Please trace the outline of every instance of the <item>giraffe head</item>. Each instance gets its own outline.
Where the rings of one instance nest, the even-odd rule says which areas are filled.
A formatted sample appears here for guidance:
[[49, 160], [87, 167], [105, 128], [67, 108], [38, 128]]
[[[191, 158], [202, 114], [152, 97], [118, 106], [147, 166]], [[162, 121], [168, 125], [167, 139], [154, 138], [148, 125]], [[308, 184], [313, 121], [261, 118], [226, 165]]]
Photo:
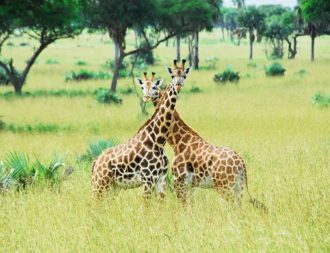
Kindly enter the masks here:
[[179, 67], [177, 64], [177, 60], [174, 60], [174, 64], [173, 68], [167, 67], [167, 71], [171, 77], [172, 79], [172, 85], [175, 85], [177, 91], [180, 91], [181, 88], [184, 84], [184, 82], [186, 78], [190, 72], [192, 68], [192, 67], [185, 68], [186, 59], [183, 59], [181, 64]]
[[148, 102], [153, 100], [159, 98], [160, 94], [160, 92], [159, 88], [162, 83], [162, 80], [158, 80], [154, 81], [154, 78], [155, 74], [153, 71], [151, 76], [148, 80], [147, 75], [147, 74], [145, 71], [143, 79], [138, 78], [136, 79], [136, 83], [140, 86], [143, 92], [143, 100], [144, 102]]

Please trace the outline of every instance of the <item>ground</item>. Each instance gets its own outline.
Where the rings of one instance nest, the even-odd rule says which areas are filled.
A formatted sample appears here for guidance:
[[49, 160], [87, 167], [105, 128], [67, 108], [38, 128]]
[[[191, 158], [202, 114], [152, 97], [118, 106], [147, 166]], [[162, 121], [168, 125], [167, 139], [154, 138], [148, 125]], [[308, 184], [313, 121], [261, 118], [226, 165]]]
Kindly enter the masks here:
[[[60, 192], [36, 188], [20, 193], [12, 191], [0, 196], [0, 252], [208, 252], [328, 252], [330, 248], [329, 178], [330, 156], [330, 109], [313, 105], [312, 96], [319, 91], [330, 95], [329, 75], [330, 65], [330, 37], [321, 37], [316, 39], [316, 61], [312, 64], [309, 59], [310, 38], [299, 39], [299, 51], [297, 59], [280, 61], [287, 70], [284, 77], [275, 78], [265, 77], [264, 66], [272, 62], [265, 57], [265, 44], [255, 45], [255, 66], [248, 65], [248, 42], [244, 40], [240, 47], [220, 41], [220, 31], [216, 30], [212, 33], [202, 33], [200, 49], [201, 66], [206, 66], [206, 58], [219, 57], [217, 70], [193, 70], [187, 80], [177, 105], [177, 109], [184, 120], [211, 143], [228, 146], [237, 151], [246, 161], [250, 192], [268, 207], [269, 213], [265, 214], [255, 209], [244, 199], [242, 208], [238, 208], [220, 199], [215, 191], [196, 189], [187, 207], [183, 207], [169, 189], [165, 201], [155, 198], [146, 206], [141, 197], [142, 189], [122, 191], [116, 196], [111, 194], [100, 204], [95, 204], [91, 199], [91, 164], [76, 164], [76, 157], [85, 151], [91, 141], [101, 138], [105, 139], [112, 138], [122, 142], [133, 136], [148, 117], [141, 116], [138, 97], [134, 94], [122, 95], [123, 105], [103, 105], [98, 103], [93, 96], [77, 97], [49, 97], [0, 99], [0, 114], [6, 123], [25, 124], [52, 123], [66, 128], [58, 133], [14, 133], [10, 131], [0, 131], [0, 161], [11, 150], [21, 151], [44, 160], [50, 159], [55, 152], [63, 155], [68, 163], [76, 167], [74, 174], [62, 186]], [[111, 81], [64, 82], [65, 72], [82, 68], [100, 70], [100, 65], [113, 56], [113, 46], [106, 35], [91, 35], [86, 33], [73, 40], [62, 40], [51, 46], [43, 53], [29, 75], [24, 91], [64, 89], [71, 90], [94, 90], [99, 87], [109, 87]], [[176, 52], [171, 41], [169, 48], [162, 44], [156, 51], [157, 65], [148, 68], [148, 72], [155, 71], [167, 84], [169, 80], [164, 67], [171, 64]], [[12, 56], [17, 63], [24, 62], [31, 53], [31, 47], [20, 47], [19, 43], [23, 41], [34, 44], [25, 38], [10, 39], [15, 47], [4, 46], [4, 56]], [[241, 73], [241, 81], [235, 85], [218, 85], [213, 82], [213, 76], [229, 65]], [[135, 87], [130, 77], [119, 81], [118, 88]], [[189, 92], [192, 86], [199, 87], [202, 93]], [[59, 64], [46, 64], [47, 59], [56, 59]], [[168, 145], [166, 149], [170, 160], [174, 156]], [[76, 66], [78, 60], [87, 62], [87, 66]], [[187, 54], [187, 45], [182, 43], [183, 56]], [[152, 104], [147, 106], [149, 117], [153, 110]], [[1, 94], [13, 89], [0, 87]], [[130, 34], [129, 41], [134, 42]]]

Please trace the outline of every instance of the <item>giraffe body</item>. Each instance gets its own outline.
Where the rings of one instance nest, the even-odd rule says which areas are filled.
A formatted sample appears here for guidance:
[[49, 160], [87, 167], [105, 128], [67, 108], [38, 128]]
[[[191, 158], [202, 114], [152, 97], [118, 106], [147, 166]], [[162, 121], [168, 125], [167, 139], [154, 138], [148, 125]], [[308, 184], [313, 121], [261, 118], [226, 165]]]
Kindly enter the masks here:
[[[218, 147], [207, 142], [201, 137], [183, 121], [175, 110], [173, 121], [174, 121], [169, 133], [167, 141], [174, 150], [175, 156], [172, 165], [172, 172], [174, 180], [174, 187], [178, 197], [185, 201], [187, 193], [187, 186], [207, 188], [216, 188], [226, 199], [234, 197], [240, 200], [243, 190], [244, 185], [247, 185], [247, 179], [246, 168], [243, 159], [233, 150], [227, 147]], [[171, 76], [173, 82], [183, 81], [186, 77], [187, 71], [182, 67], [176, 67], [172, 69], [168, 67], [168, 72]], [[155, 93], [155, 87], [148, 88], [149, 92], [146, 92], [146, 87], [142, 87], [145, 96], [152, 100], [156, 107], [164, 93], [158, 89]]]
[[[101, 196], [103, 192], [114, 187], [131, 188], [143, 185], [143, 192], [146, 197], [150, 196], [151, 192], [155, 189], [163, 196], [165, 195], [164, 191], [165, 179], [168, 169], [168, 160], [165, 154], [164, 147], [173, 122], [173, 117], [177, 96], [181, 86], [179, 83], [172, 83], [168, 87], [158, 105], [154, 114], [140, 129], [137, 134], [126, 142], [116, 147], [105, 150], [94, 162], [92, 171], [93, 193]], [[154, 85], [160, 85], [160, 81], [153, 82], [154, 72], [151, 79], [147, 80], [145, 72], [145, 80], [138, 79], [139, 84], [141, 82], [145, 85], [150, 86], [150, 82]]]

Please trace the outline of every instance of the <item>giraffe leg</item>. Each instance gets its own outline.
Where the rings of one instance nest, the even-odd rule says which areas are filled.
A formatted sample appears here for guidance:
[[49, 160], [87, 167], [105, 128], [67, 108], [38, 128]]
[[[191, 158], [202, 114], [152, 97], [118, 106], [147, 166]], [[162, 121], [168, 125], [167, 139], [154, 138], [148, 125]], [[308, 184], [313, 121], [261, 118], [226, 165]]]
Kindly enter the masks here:
[[150, 199], [153, 188], [154, 190], [155, 184], [152, 179], [153, 178], [149, 177], [145, 179], [143, 185], [143, 196], [145, 200], [146, 200]]
[[95, 169], [93, 172], [93, 177], [92, 181], [93, 185], [93, 189], [92, 191], [94, 199], [100, 200], [104, 198], [105, 193], [110, 190], [113, 186], [114, 181], [113, 178], [111, 171], [108, 169], [102, 169], [104, 170], [99, 169]]
[[165, 198], [166, 194], [165, 195], [166, 179], [166, 173], [165, 175], [161, 175], [158, 179], [156, 185], [156, 190], [158, 194], [159, 194], [161, 198]]
[[177, 197], [184, 203], [186, 203], [187, 197], [187, 188], [185, 182], [185, 178], [184, 176], [180, 176], [182, 177], [174, 178], [174, 180], [173, 184]]

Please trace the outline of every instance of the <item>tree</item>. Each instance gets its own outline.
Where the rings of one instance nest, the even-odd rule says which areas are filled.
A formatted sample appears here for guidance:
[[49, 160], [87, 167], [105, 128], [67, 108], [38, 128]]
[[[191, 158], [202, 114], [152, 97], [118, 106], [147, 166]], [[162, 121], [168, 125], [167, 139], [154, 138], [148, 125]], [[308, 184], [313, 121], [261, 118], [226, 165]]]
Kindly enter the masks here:
[[233, 4], [237, 6], [238, 9], [241, 9], [243, 7], [244, 9], [245, 5], [245, 0], [232, 0]]
[[237, 20], [238, 13], [236, 9], [231, 8], [224, 14], [224, 18], [225, 26], [227, 30], [230, 34], [230, 39], [232, 43], [233, 41], [233, 36], [234, 30], [238, 27]]
[[330, 34], [330, 0], [301, 0], [301, 4], [302, 12], [306, 25], [307, 31], [311, 38], [311, 61], [314, 61], [315, 38], [319, 35], [326, 34]]
[[[268, 16], [265, 20], [266, 28], [263, 34], [272, 45], [272, 56], [278, 58], [282, 58], [284, 53], [283, 48], [284, 41], [287, 40], [294, 30], [294, 16], [293, 12], [289, 9], [285, 10], [285, 12], [278, 12], [274, 15]], [[277, 13], [282, 13], [278, 15]]]
[[[14, 66], [13, 59], [8, 60], [10, 62], [0, 61], [0, 67], [5, 70], [9, 78], [10, 82], [14, 87], [16, 93], [21, 93], [24, 84], [31, 68], [42, 51], [57, 40], [63, 38], [71, 38], [80, 33], [81, 31], [78, 20], [79, 20], [80, 6], [78, 0], [60, 0], [56, 1], [48, 0], [27, 0], [23, 1], [17, 0], [6, 0], [1, 9], [1, 16], [7, 18], [8, 26], [14, 28], [19, 28], [25, 34], [32, 38], [37, 40], [39, 43], [22, 71], [18, 71]], [[7, 32], [9, 36], [13, 34], [14, 29], [8, 29]]]
[[[125, 57], [144, 51], [148, 51], [152, 50], [158, 46], [163, 42], [181, 33], [187, 27], [187, 23], [183, 20], [178, 19], [178, 24], [175, 28], [169, 25], [172, 16], [175, 12], [172, 11], [180, 12], [180, 2], [171, 0], [120, 0], [85, 0], [84, 14], [89, 28], [93, 30], [98, 29], [106, 30], [114, 43], [115, 53], [115, 65], [110, 90], [116, 92], [117, 82], [119, 75], [119, 71]], [[137, 48], [129, 49], [126, 46], [126, 34], [129, 29], [137, 29], [143, 40], [147, 46], [141, 46], [141, 42]], [[172, 3], [174, 7], [170, 8]]]
[[248, 29], [249, 33], [250, 46], [250, 50], [249, 59], [253, 59], [253, 45], [255, 38], [255, 31], [258, 33], [264, 29], [264, 16], [256, 7], [252, 6], [248, 7], [240, 10], [237, 19], [239, 25]]

